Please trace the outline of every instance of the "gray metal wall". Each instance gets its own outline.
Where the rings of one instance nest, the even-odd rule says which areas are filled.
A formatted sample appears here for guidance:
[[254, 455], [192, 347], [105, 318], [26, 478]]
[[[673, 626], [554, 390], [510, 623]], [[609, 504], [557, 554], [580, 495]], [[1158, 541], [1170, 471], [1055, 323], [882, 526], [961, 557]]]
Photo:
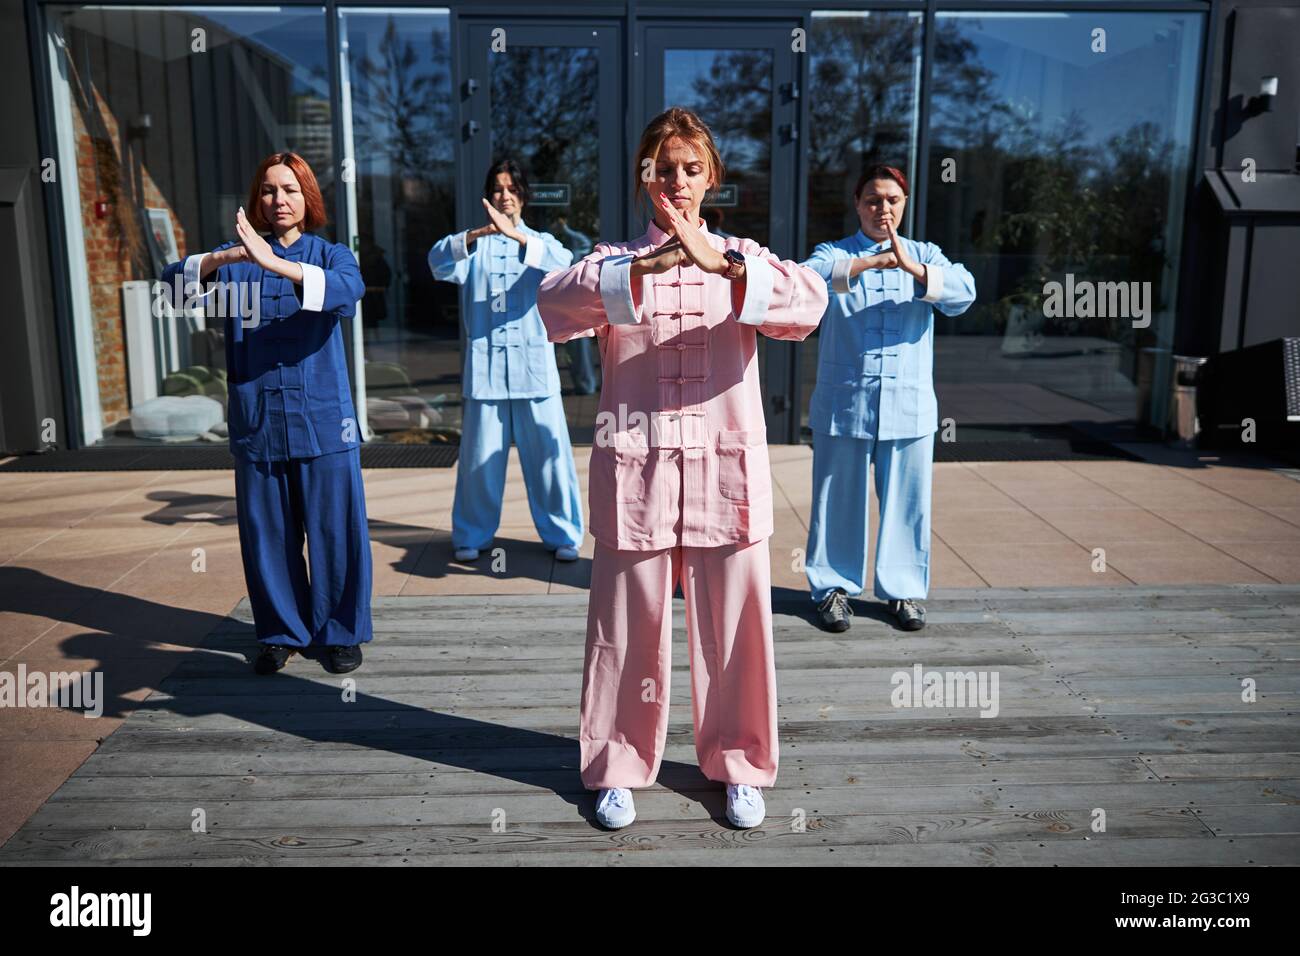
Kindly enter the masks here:
[[54, 187], [42, 182], [37, 130], [36, 103], [28, 45], [28, 27], [23, 3], [7, 2], [0, 6], [0, 87], [6, 92], [0, 99], [0, 192], [0, 300], [5, 306], [0, 326], [0, 452], [27, 452], [45, 448], [43, 420], [54, 419], [56, 445], [67, 448], [68, 442], [59, 372], [59, 355], [46, 226], [46, 191]]
[[[1215, 4], [1201, 115], [1201, 179], [1188, 212], [1187, 252], [1175, 349], [1188, 354], [1209, 355], [1300, 333], [1300, 175], [1296, 174], [1297, 142], [1300, 138], [1300, 3], [1295, 0], [1225, 0]], [[1250, 106], [1264, 75], [1279, 76], [1279, 92], [1270, 112], [1258, 112]], [[1242, 162], [1253, 159], [1256, 182], [1242, 182]]]

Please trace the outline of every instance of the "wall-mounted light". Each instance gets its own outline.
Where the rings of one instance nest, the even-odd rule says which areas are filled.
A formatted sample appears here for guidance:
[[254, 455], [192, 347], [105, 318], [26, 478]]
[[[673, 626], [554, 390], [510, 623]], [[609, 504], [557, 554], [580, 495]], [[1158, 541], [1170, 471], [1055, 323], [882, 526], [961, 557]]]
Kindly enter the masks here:
[[1258, 94], [1250, 99], [1248, 106], [1252, 115], [1271, 111], [1278, 91], [1279, 81], [1278, 76], [1265, 76], [1261, 78]]
[[132, 118], [127, 127], [128, 136], [132, 138], [138, 138], [142, 139], [148, 136], [151, 130], [152, 122], [151, 114], [147, 113], [141, 113]]

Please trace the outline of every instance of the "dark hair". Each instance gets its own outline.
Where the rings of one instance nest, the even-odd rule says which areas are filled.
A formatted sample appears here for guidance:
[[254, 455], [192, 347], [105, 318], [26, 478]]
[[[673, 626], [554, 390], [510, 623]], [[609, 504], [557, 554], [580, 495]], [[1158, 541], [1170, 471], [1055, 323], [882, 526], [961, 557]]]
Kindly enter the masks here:
[[865, 185], [869, 182], [879, 179], [891, 179], [899, 185], [905, 196], [909, 195], [909, 187], [905, 176], [897, 167], [881, 164], [875, 164], [866, 168], [858, 180], [853, 193], [855, 201], [859, 198]]
[[521, 167], [514, 159], [504, 158], [496, 161], [490, 166], [485, 179], [483, 197], [490, 200], [496, 181], [497, 174], [509, 173], [521, 203], [527, 204], [531, 199], [531, 192], [526, 175]]
[[262, 214], [260, 200], [263, 180], [268, 169], [276, 165], [285, 165], [291, 170], [297, 180], [304, 199], [304, 218], [301, 225], [302, 232], [312, 232], [322, 227], [327, 222], [325, 205], [316, 178], [308, 163], [295, 153], [287, 151], [271, 154], [262, 160], [252, 178], [246, 211], [250, 224], [257, 232], [265, 232], [272, 228]]

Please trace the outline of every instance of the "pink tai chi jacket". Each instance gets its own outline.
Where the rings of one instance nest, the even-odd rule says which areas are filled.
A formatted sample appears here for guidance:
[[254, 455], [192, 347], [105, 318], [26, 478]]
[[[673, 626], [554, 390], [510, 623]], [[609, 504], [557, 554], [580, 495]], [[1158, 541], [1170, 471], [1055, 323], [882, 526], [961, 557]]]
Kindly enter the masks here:
[[603, 383], [590, 462], [589, 489], [590, 531], [603, 546], [623, 550], [646, 551], [677, 547], [712, 547], [763, 540], [773, 532], [772, 491], [757, 357], [757, 332], [782, 340], [801, 341], [816, 328], [827, 307], [826, 281], [811, 269], [777, 257], [751, 239], [711, 235], [701, 219], [699, 226], [715, 249], [738, 249], [746, 257], [746, 280], [734, 282], [689, 263], [632, 282], [629, 262], [670, 238], [651, 221], [645, 234], [630, 242], [602, 244], [570, 268], [549, 273], [538, 287], [537, 307], [552, 343], [594, 334], [599, 341]]

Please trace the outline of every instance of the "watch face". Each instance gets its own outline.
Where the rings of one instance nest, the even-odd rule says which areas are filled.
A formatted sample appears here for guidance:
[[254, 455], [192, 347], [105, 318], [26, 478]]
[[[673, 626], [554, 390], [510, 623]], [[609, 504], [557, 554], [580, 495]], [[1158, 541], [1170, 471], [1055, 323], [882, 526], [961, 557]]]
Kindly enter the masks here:
[[728, 260], [734, 263], [743, 263], [744, 259], [744, 255], [733, 249], [725, 250], [725, 255]]

